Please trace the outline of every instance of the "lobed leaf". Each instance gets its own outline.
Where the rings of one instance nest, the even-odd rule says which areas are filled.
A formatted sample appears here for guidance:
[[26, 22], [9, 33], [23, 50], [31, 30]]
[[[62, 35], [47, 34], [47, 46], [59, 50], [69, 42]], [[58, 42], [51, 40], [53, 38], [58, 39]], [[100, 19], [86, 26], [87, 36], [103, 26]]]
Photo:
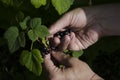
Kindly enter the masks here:
[[34, 73], [39, 76], [40, 75], [42, 71], [42, 67], [41, 63], [43, 62], [43, 59], [41, 54], [39, 50], [38, 49], [34, 49], [30, 52], [26, 50], [22, 51], [20, 58], [20, 63]]
[[36, 8], [38, 8], [43, 5], [46, 5], [46, 0], [31, 0], [31, 4]]
[[34, 18], [33, 19], [32, 18], [30, 22], [30, 26], [33, 30], [34, 29], [39, 26], [41, 26], [41, 18]]
[[28, 35], [29, 39], [33, 41], [33, 42], [37, 40], [38, 38], [38, 36], [37, 36], [35, 31], [31, 29], [31, 30], [28, 31]]
[[17, 38], [19, 35], [19, 31], [17, 27], [15, 26], [10, 27], [7, 31], [6, 31], [4, 35], [8, 42], [8, 45], [10, 52], [13, 52], [17, 50], [20, 46], [18, 44], [20, 43], [17, 42]]
[[43, 25], [36, 27], [35, 30], [36, 33], [39, 38], [44, 38], [50, 34], [47, 27]]
[[17, 27], [15, 26], [13, 26], [9, 28], [8, 29], [5, 33], [4, 36], [6, 40], [7, 38], [8, 44], [8, 46], [11, 53], [15, 52], [17, 50], [21, 47], [25, 47], [25, 43], [26, 45], [25, 41], [26, 43], [25, 34], [26, 33], [22, 32], [19, 34], [19, 31]]
[[52, 0], [52, 4], [58, 12], [60, 15], [68, 10], [72, 4], [73, 4], [74, 0]]
[[41, 18], [33, 18], [30, 22], [30, 27], [33, 29], [29, 30], [28, 35], [30, 39], [34, 42], [35, 41], [39, 38], [44, 38], [50, 34], [46, 26], [42, 25], [41, 24]]
[[27, 23], [30, 19], [29, 15], [28, 17], [26, 17], [23, 21], [19, 23], [21, 28], [24, 30], [27, 29]]
[[25, 50], [23, 50], [20, 56], [20, 62], [23, 66], [24, 65], [28, 66], [30, 63], [31, 57], [31, 53], [29, 51]]

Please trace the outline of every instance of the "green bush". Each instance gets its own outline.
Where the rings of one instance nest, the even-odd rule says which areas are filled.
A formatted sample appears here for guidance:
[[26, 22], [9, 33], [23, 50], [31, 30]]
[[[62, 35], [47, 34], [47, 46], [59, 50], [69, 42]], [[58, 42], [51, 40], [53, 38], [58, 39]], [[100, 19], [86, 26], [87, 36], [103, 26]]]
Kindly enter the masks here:
[[[43, 61], [41, 52], [39, 49], [39, 45], [37, 42], [38, 39], [41, 39], [44, 44], [45, 42], [45, 37], [50, 34], [49, 33], [47, 27], [48, 27], [63, 15], [64, 13], [77, 7], [89, 6], [94, 5], [106, 3], [120, 2], [119, 0], [70, 0], [0, 0], [0, 49], [0, 80], [45, 80], [45, 78], [46, 78], [44, 69], [42, 66]], [[100, 71], [93, 66], [94, 62], [98, 60], [95, 59], [100, 55], [104, 53], [108, 56], [109, 54], [113, 54], [115, 52], [120, 49], [120, 38], [118, 37], [112, 37], [108, 38], [104, 38], [99, 41], [94, 45], [85, 50], [84, 49], [84, 54], [81, 56], [81, 54], [75, 52], [74, 56], [79, 57], [84, 60], [97, 72], [102, 76], [106, 78], [109, 78], [105, 76], [109, 73], [102, 74], [104, 73], [99, 73]], [[115, 64], [120, 64], [120, 62], [119, 62]], [[83, 51], [80, 52], [83, 53]], [[120, 75], [120, 73], [117, 74]], [[101, 65], [103, 64], [102, 62]], [[120, 65], [115, 65], [118, 66]]]

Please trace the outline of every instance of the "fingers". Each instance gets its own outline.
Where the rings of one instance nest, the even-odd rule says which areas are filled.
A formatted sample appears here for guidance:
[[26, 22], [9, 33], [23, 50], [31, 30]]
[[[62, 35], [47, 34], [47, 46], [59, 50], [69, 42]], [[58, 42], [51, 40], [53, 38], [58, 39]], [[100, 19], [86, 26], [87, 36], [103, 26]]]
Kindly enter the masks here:
[[45, 67], [48, 72], [48, 73], [52, 73], [55, 68], [57, 68], [54, 64], [52, 60], [51, 59], [50, 54], [46, 54], [48, 55], [45, 55], [44, 60], [44, 65]]
[[76, 51], [81, 50], [80, 47], [81, 43], [80, 45], [80, 42], [76, 36], [74, 32], [71, 32], [70, 34], [70, 38], [71, 38], [67, 49], [69, 50], [73, 50]]
[[61, 64], [67, 67], [72, 67], [76, 65], [75, 63], [77, 60], [77, 58], [74, 58], [67, 55], [62, 52], [54, 52], [53, 50], [52, 55], [60, 64]]
[[54, 24], [49, 28], [49, 31], [51, 35], [55, 34], [55, 33], [60, 31], [60, 30], [65, 28], [66, 27], [70, 25], [70, 16], [71, 15], [67, 14], [65, 15], [61, 18]]
[[58, 51], [62, 51], [66, 50], [70, 42], [70, 36], [69, 35], [65, 35], [61, 40], [60, 42], [61, 42], [58, 47], [57, 46]]
[[52, 37], [54, 38], [49, 38], [49, 40], [51, 48], [56, 48], [56, 45], [57, 47], [60, 43], [60, 39], [57, 37]]
[[52, 39], [50, 44], [51, 46], [56, 48], [56, 50], [61, 51], [62, 51], [66, 50], [69, 44], [70, 40], [70, 36], [68, 35], [64, 35], [66, 36], [61, 37], [63, 38], [55, 37]]
[[77, 50], [75, 51], [80, 50], [80, 44], [81, 46], [80, 42], [76, 37], [74, 32], [71, 32], [69, 35], [65, 35], [64, 37], [60, 39], [59, 37], [54, 37], [52, 43], [52, 45], [54, 48], [55, 46], [58, 51], [63, 51], [67, 49], [70, 50]]

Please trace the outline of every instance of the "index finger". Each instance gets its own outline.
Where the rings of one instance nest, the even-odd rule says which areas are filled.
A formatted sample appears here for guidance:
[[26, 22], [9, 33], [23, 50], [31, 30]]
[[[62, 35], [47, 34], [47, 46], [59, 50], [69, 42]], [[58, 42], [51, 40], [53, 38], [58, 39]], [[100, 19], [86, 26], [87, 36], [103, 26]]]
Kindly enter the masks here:
[[52, 35], [60, 31], [60, 30], [65, 28], [70, 25], [70, 15], [66, 14], [62, 17], [55, 23], [51, 26], [50, 25], [49, 31], [51, 35]]

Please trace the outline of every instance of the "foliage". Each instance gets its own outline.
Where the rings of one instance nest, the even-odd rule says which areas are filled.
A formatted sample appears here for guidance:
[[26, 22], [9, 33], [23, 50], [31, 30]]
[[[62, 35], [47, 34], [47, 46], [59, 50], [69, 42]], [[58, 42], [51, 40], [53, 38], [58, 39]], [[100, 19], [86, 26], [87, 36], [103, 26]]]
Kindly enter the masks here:
[[43, 5], [46, 5], [46, 0], [31, 0], [31, 4], [33, 4], [35, 8], [38, 8]]
[[5, 37], [8, 41], [9, 48], [11, 52], [13, 52], [19, 48], [19, 45], [17, 43], [19, 42], [17, 38], [18, 38], [19, 34], [18, 28], [14, 27], [10, 27], [7, 31], [6, 30]]
[[[41, 52], [39, 49], [40, 45], [37, 42], [38, 39], [41, 39], [43, 43], [47, 46], [46, 43], [45, 37], [49, 35], [48, 28], [51, 24], [55, 22], [59, 17], [67, 11], [77, 7], [85, 6], [89, 6], [91, 4], [89, 4], [91, 0], [0, 0], [0, 49], [0, 80], [46, 80], [45, 77], [44, 69], [42, 67], [43, 60]], [[90, 47], [86, 50], [84, 50], [84, 55], [82, 51], [75, 52], [69, 51], [68, 53], [73, 56], [76, 57], [83, 58], [87, 59], [85, 61], [89, 63], [92, 67], [92, 63], [101, 52], [108, 53], [114, 53], [114, 51], [118, 50], [120, 46], [119, 47], [120, 43], [119, 44], [120, 39], [119, 37], [110, 39], [103, 39], [101, 40], [96, 44]], [[108, 0], [110, 1], [104, 0], [92, 0], [92, 5], [97, 4], [109, 3], [114, 1], [115, 3], [115, 0]], [[120, 0], [116, 0], [117, 3]], [[112, 46], [115, 45], [117, 46]]]
[[74, 0], [52, 0], [52, 3], [55, 8], [58, 12], [60, 14], [61, 14], [68, 10], [73, 3]]
[[30, 52], [26, 50], [22, 51], [20, 58], [20, 62], [21, 64], [26, 66], [29, 70], [33, 72], [37, 75], [39, 76], [40, 75], [42, 71], [42, 67], [41, 63], [43, 62], [42, 55], [41, 55], [39, 50], [37, 49], [32, 49], [34, 50], [30, 50], [32, 51]]
[[[9, 28], [8, 29], [5, 33], [5, 38], [6, 38], [8, 42], [8, 46], [11, 53], [15, 52], [16, 51], [21, 47], [23, 47], [24, 48], [26, 44], [26, 37], [24, 37], [28, 35], [29, 39], [32, 41], [30, 49], [31, 50], [30, 52], [27, 50], [23, 50], [20, 57], [20, 63], [34, 73], [39, 76], [40, 75], [42, 70], [42, 66], [41, 64], [43, 61], [42, 56], [39, 50], [37, 49], [33, 49], [33, 43], [37, 40], [39, 39], [37, 38], [42, 38], [40, 39], [44, 38], [49, 35], [49, 33], [47, 27], [43, 25], [41, 25], [41, 18], [36, 18], [30, 19], [30, 17], [26, 17], [22, 22], [20, 22], [21, 31], [18, 31], [20, 30], [16, 27], [18, 26], [12, 26]], [[26, 32], [27, 34], [27, 35], [25, 34]], [[29, 21], [29, 25], [28, 23]]]
[[[28, 16], [24, 18], [24, 14], [21, 10], [18, 15], [14, 17], [16, 17], [16, 23], [15, 21], [16, 26], [12, 26], [8, 28], [4, 34], [4, 36], [8, 43], [8, 47], [10, 52], [12, 53], [19, 52], [17, 51], [21, 49], [22, 46], [22, 52], [20, 52], [20, 63], [24, 66], [30, 71], [31, 71], [37, 75], [40, 76], [42, 72], [42, 64], [43, 60], [41, 52], [34, 46], [34, 44], [37, 40], [42, 39], [43, 44], [45, 44], [47, 46], [45, 42], [46, 42], [45, 37], [49, 35], [49, 32], [46, 26], [44, 25], [42, 25], [42, 21], [41, 18], [37, 17], [36, 18], [32, 18], [29, 16]], [[58, 12], [60, 14], [61, 14], [68, 10], [73, 3], [73, 0], [67, 1], [64, 2], [67, 2], [67, 6], [66, 3], [63, 2], [65, 1], [60, 1], [59, 3], [59, 0], [56, 2], [55, 0], [51, 0], [53, 5]], [[36, 8], [40, 8], [43, 4], [45, 6], [47, 3], [47, 1], [45, 0], [30, 0], [31, 4]], [[6, 4], [4, 5], [7, 6], [16, 7], [16, 4], [19, 4], [15, 1], [17, 0], [1, 0], [2, 4]], [[30, 49], [24, 50], [25, 49], [27, 44], [28, 44], [27, 41], [29, 41], [31, 45]], [[22, 0], [23, 3], [19, 5], [22, 5], [24, 2], [24, 0]], [[18, 10], [20, 6], [17, 6]], [[64, 6], [62, 5], [64, 3]], [[33, 49], [34, 48], [36, 49]]]

